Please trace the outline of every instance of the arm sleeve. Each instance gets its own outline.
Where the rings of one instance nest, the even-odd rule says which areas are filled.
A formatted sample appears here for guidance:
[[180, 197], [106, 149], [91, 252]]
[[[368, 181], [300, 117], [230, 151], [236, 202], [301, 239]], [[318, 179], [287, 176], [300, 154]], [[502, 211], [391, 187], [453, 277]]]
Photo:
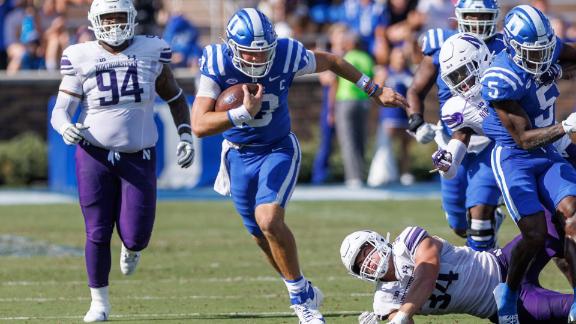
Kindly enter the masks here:
[[309, 50], [306, 50], [303, 57], [301, 61], [303, 62], [302, 65], [296, 73], [295, 76], [296, 77], [308, 74], [311, 74], [316, 72], [316, 61], [315, 56], [313, 52]]
[[172, 55], [172, 50], [169, 44], [164, 40], [160, 38], [158, 38], [159, 56], [158, 61], [161, 63], [165, 64], [169, 64], [171, 63]]
[[71, 123], [71, 118], [75, 113], [79, 103], [80, 99], [60, 91], [57, 97], [56, 102], [52, 111], [51, 119], [50, 121], [52, 126], [58, 133], [63, 134], [63, 126], [67, 125]]
[[221, 48], [222, 44], [211, 45], [205, 46], [202, 51], [202, 55], [199, 61], [200, 69], [201, 74], [211, 79], [215, 82], [219, 84], [219, 74], [225, 75], [224, 66], [222, 52]]
[[447, 179], [451, 179], [455, 177], [459, 166], [466, 155], [467, 151], [466, 145], [460, 141], [456, 139], [451, 139], [446, 147], [446, 151], [450, 152], [452, 156], [452, 162], [450, 167], [447, 172], [440, 171], [441, 175]]

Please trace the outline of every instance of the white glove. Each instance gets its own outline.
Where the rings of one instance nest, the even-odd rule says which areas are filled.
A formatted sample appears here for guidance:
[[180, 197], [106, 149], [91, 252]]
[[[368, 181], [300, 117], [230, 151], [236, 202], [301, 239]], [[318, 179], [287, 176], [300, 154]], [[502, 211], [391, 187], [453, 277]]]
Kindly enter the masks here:
[[410, 323], [410, 319], [411, 317], [406, 313], [402, 311], [398, 311], [395, 315], [393, 319], [388, 322], [387, 324], [408, 324]]
[[561, 123], [565, 133], [569, 133], [568, 134], [576, 132], [576, 113], [572, 113]]
[[430, 123], [425, 122], [425, 123], [418, 127], [415, 133], [413, 132], [409, 132], [418, 142], [422, 144], [426, 144], [430, 142], [434, 139], [436, 132], [438, 126], [435, 125]]
[[82, 131], [87, 129], [90, 127], [84, 125], [80, 123], [73, 124], [64, 124], [61, 128], [61, 134], [65, 143], [68, 145], [74, 145], [79, 143], [85, 137], [82, 135]]
[[379, 322], [378, 316], [373, 312], [371, 312], [365, 311], [359, 315], [358, 320], [359, 324], [378, 324]]
[[177, 149], [176, 153], [178, 158], [177, 164], [183, 168], [187, 168], [193, 163], [195, 154], [192, 135], [188, 133], [184, 133], [180, 135], [180, 141], [178, 145], [177, 144]]

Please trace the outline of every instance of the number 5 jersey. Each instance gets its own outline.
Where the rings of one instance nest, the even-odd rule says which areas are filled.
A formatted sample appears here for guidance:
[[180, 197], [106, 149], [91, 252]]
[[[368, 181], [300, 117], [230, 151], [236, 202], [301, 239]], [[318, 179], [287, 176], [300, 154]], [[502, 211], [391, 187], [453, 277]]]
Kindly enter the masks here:
[[[464, 313], [487, 319], [497, 311], [492, 292], [501, 279], [500, 267], [496, 257], [492, 254], [487, 252], [478, 252], [466, 247], [456, 247], [441, 238], [435, 237], [443, 243], [440, 258], [440, 270], [434, 291], [418, 313], [426, 315], [431, 314]], [[376, 314], [386, 316], [393, 310], [398, 309], [404, 303], [406, 296], [414, 281], [415, 254], [420, 242], [430, 235], [421, 227], [408, 227], [397, 237], [393, 244], [393, 259], [397, 281], [391, 282], [378, 282], [375, 293], [373, 307]]]
[[154, 36], [135, 36], [129, 46], [120, 53], [114, 54], [106, 50], [96, 41], [81, 43], [70, 46], [64, 51], [61, 61], [61, 74], [78, 78], [75, 87], [66, 82], [66, 88], [59, 89], [82, 95], [82, 109], [78, 122], [91, 127], [84, 132], [86, 140], [93, 145], [110, 150], [129, 153], [155, 146], [158, 136], [153, 117], [153, 107], [156, 94], [155, 85], [164, 65], [170, 63], [172, 54], [170, 47], [164, 40]]

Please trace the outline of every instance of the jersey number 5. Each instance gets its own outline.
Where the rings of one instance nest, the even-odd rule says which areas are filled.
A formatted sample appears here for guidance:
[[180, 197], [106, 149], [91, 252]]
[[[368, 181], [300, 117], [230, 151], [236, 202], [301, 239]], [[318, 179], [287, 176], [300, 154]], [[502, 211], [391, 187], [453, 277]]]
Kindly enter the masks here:
[[[97, 83], [99, 91], [104, 92], [111, 92], [111, 99], [107, 96], [99, 98], [100, 106], [109, 106], [118, 104], [120, 101], [120, 97], [129, 96], [134, 96], [134, 102], [141, 102], [141, 95], [144, 91], [144, 89], [139, 87], [137, 68], [134, 66], [129, 66], [126, 72], [120, 89], [118, 83], [117, 75], [116, 71], [112, 69], [106, 70], [101, 70], [96, 72]], [[110, 82], [105, 82], [106, 78]], [[108, 78], [104, 76], [108, 74]]]

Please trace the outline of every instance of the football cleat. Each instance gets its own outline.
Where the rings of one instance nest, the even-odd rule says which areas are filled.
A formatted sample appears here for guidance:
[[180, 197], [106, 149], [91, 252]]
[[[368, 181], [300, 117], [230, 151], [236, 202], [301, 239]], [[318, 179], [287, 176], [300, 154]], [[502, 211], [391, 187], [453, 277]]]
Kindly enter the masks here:
[[88, 312], [84, 315], [83, 321], [87, 323], [107, 321], [109, 316], [110, 310], [110, 305], [105, 305], [98, 303], [99, 304], [92, 303], [90, 308]]
[[494, 297], [497, 305], [498, 321], [499, 324], [519, 324], [519, 320], [517, 312], [517, 298], [512, 299], [506, 296], [510, 294], [506, 283], [501, 283], [496, 286], [493, 292]]
[[141, 252], [132, 251], [128, 250], [122, 243], [122, 247], [120, 255], [120, 269], [123, 275], [131, 275], [135, 271], [138, 264], [141, 256]]
[[307, 287], [299, 295], [291, 295], [290, 297], [292, 305], [291, 307], [299, 318], [299, 323], [313, 324], [326, 323], [319, 309], [323, 302], [323, 294], [321, 290], [311, 284], [311, 282], [308, 282]]

